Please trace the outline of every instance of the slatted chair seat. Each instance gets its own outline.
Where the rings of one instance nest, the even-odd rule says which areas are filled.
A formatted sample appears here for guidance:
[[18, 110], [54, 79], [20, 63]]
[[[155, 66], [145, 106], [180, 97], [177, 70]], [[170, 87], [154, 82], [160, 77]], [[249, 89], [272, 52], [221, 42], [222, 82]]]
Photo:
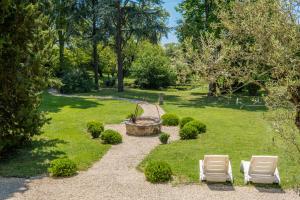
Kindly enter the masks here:
[[199, 161], [200, 171], [200, 179], [201, 181], [214, 182], [224, 182], [228, 181], [233, 182], [231, 164], [229, 160], [229, 156], [227, 155], [206, 155], [205, 154], [204, 159]]
[[278, 156], [252, 156], [251, 160], [250, 161], [246, 161], [242, 160], [241, 163], [241, 170], [244, 174], [244, 181], [246, 185], [249, 182], [258, 183], [269, 184], [276, 183], [280, 184], [280, 179], [279, 172], [277, 168]]

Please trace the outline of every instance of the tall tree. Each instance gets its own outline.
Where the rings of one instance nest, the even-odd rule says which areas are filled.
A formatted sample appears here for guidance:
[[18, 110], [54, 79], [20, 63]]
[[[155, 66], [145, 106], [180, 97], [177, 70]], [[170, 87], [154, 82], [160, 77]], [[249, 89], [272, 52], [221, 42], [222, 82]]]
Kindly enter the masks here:
[[91, 42], [92, 46], [92, 59], [96, 89], [98, 89], [99, 85], [99, 71], [102, 77], [102, 70], [99, 66], [99, 57], [97, 48], [100, 41], [105, 45], [110, 37], [109, 33], [110, 29], [110, 20], [108, 14], [107, 6], [108, 0], [79, 0], [79, 7], [80, 7], [79, 11], [81, 19], [79, 19], [82, 23], [81, 22], [82, 27], [81, 27], [83, 34], [83, 38], [87, 39]]
[[199, 57], [196, 66], [198, 70], [209, 76], [222, 77], [230, 86], [233, 81], [238, 80], [246, 85], [250, 83], [254, 83], [264, 87], [270, 91], [266, 99], [268, 107], [276, 113], [273, 118], [275, 129], [283, 139], [287, 145], [289, 150], [294, 152], [289, 154], [300, 161], [300, 114], [300, 72], [299, 68], [300, 58], [300, 39], [299, 24], [295, 23], [294, 16], [290, 17], [292, 12], [288, 12], [283, 5], [284, 1], [276, 0], [260, 0], [254, 1], [237, 2], [233, 4], [232, 8], [218, 13], [220, 20], [219, 26], [223, 26], [223, 30], [218, 39], [210, 35], [202, 37], [198, 44], [202, 47], [197, 53]]
[[[222, 10], [227, 10], [230, 6], [230, 0], [222, 2], [215, 0], [205, 0], [201, 1], [197, 0], [185, 0], [177, 6], [177, 10], [182, 14], [182, 20], [180, 20], [177, 29], [177, 34], [181, 42], [191, 39], [195, 45], [192, 46], [195, 48], [201, 48], [201, 45], [197, 44], [196, 46], [197, 41], [199, 42], [201, 37], [205, 34], [210, 33], [214, 35], [214, 37], [218, 37], [221, 30], [221, 27], [216, 28], [212, 26], [219, 22], [218, 13]], [[217, 91], [217, 84], [215, 79], [211, 75], [211, 79], [208, 79], [209, 83], [209, 89], [208, 96], [215, 96]]]
[[51, 20], [53, 28], [55, 29], [56, 33], [57, 41], [59, 48], [59, 65], [58, 76], [61, 76], [63, 71], [65, 67], [65, 57], [64, 52], [66, 43], [68, 42], [70, 37], [74, 32], [75, 19], [76, 13], [77, 5], [75, 0], [53, 0], [49, 1], [45, 0], [40, 0], [45, 4], [44, 9], [45, 14], [49, 16]]
[[182, 19], [178, 22], [177, 33], [178, 38], [182, 43], [185, 39], [190, 38], [199, 38], [203, 32], [212, 31], [214, 31], [210, 25], [213, 23], [217, 22], [217, 15], [216, 10], [217, 12], [218, 7], [216, 3], [218, 1], [214, 0], [205, 0], [201, 1], [197, 0], [184, 0], [183, 2], [178, 5], [177, 9], [182, 15]]
[[136, 1], [128, 0], [110, 0], [107, 10], [110, 10], [110, 17], [112, 20], [113, 31], [115, 44], [115, 49], [117, 57], [118, 73], [118, 91], [121, 92], [124, 90], [123, 81], [123, 77], [124, 57], [123, 50], [127, 43], [129, 39], [133, 37], [140, 38], [144, 36], [151, 36], [154, 40], [158, 40], [160, 36], [166, 33], [165, 24], [166, 20], [168, 16], [167, 12], [162, 8], [162, 0], [134, 0]]
[[38, 108], [40, 104], [39, 95], [43, 89], [47, 86], [47, 79], [50, 69], [50, 51], [53, 43], [48, 20], [41, 12], [38, 1], [22, 0], [9, 0], [0, 2], [0, 103], [0, 152], [4, 149], [21, 143], [22, 141], [27, 140], [32, 136], [40, 133], [40, 129], [47, 120]]

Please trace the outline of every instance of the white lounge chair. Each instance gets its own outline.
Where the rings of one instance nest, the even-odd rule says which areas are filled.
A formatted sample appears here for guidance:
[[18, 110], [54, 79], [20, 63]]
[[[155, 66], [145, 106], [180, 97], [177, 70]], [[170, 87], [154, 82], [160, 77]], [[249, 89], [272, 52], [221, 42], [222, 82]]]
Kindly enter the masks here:
[[229, 156], [227, 155], [206, 155], [205, 154], [204, 159], [199, 161], [200, 169], [200, 181], [217, 182], [223, 182], [230, 181], [232, 184], [233, 180], [231, 164], [229, 160]]
[[280, 178], [279, 173], [277, 168], [278, 156], [252, 156], [251, 160], [249, 161], [241, 161], [241, 171], [244, 172], [244, 180], [245, 184], [246, 184], [251, 181], [251, 182], [256, 183], [262, 183], [267, 184], [276, 183], [280, 184]]

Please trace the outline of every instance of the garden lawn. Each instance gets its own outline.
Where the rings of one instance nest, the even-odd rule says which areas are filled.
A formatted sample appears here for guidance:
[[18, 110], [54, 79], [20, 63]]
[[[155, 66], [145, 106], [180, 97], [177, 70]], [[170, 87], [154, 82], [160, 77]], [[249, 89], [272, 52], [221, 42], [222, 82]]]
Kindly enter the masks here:
[[[114, 96], [130, 98], [146, 99], [152, 102], [156, 102], [158, 98], [158, 93], [165, 93], [165, 104], [163, 107], [167, 113], [174, 113], [182, 117], [190, 116], [203, 122], [207, 125], [207, 132], [199, 136], [197, 140], [181, 141], [177, 141], [167, 145], [160, 145], [151, 152], [139, 166], [142, 171], [148, 162], [158, 160], [169, 163], [179, 183], [188, 182], [199, 182], [199, 159], [203, 159], [203, 156], [207, 154], [229, 154], [232, 165], [235, 185], [243, 185], [243, 175], [240, 171], [240, 164], [241, 160], [250, 160], [252, 155], [279, 155], [279, 169], [283, 188], [290, 188], [295, 182], [294, 176], [300, 173], [300, 167], [290, 160], [285, 153], [284, 146], [278, 137], [274, 134], [266, 117], [268, 113], [261, 100], [245, 96], [219, 97], [206, 97], [207, 87], [201, 87], [192, 90], [184, 91], [172, 89], [157, 91], [134, 89], [128, 89], [123, 93], [117, 93], [112, 89], [107, 89], [92, 95], [107, 96]], [[238, 98], [239, 104], [236, 104]]]
[[67, 157], [75, 161], [78, 166], [79, 170], [85, 170], [102, 157], [111, 146], [102, 144], [100, 139], [91, 139], [91, 137], [86, 131], [86, 123], [91, 120], [98, 120], [106, 124], [119, 123], [126, 118], [127, 115], [135, 110], [135, 104], [126, 101], [108, 100], [101, 100], [85, 98], [61, 97], [53, 96], [47, 93], [43, 95], [41, 110], [48, 112], [48, 117], [52, 118], [49, 124], [45, 125], [43, 128], [44, 133], [40, 136], [36, 136], [31, 143], [23, 147], [18, 148], [16, 151], [7, 153], [0, 161], [0, 176], [7, 176], [26, 177], [40, 175], [46, 173], [49, 166], [49, 161], [59, 157]]
[[170, 164], [178, 182], [199, 182], [199, 160], [203, 158], [205, 154], [224, 154], [229, 155], [232, 165], [235, 185], [243, 185], [243, 175], [240, 171], [240, 164], [241, 160], [250, 160], [252, 155], [279, 155], [279, 169], [283, 188], [287, 188], [292, 186], [294, 182], [294, 176], [300, 173], [300, 168], [287, 157], [281, 142], [272, 131], [270, 124], [266, 119], [267, 109], [262, 106], [255, 106], [260, 103], [253, 104], [250, 97], [239, 97], [242, 103], [241, 105], [236, 105], [236, 96], [230, 99], [209, 97], [202, 95], [201, 91], [193, 90], [195, 91], [183, 92], [179, 93], [177, 101], [168, 100], [166, 95], [166, 103], [163, 107], [167, 113], [174, 113], [181, 117], [192, 117], [201, 121], [207, 125], [207, 132], [203, 134], [199, 135], [198, 139], [186, 141], [177, 141], [167, 145], [160, 145], [150, 153], [140, 165], [139, 168], [143, 170], [146, 165], [149, 161], [162, 160]]

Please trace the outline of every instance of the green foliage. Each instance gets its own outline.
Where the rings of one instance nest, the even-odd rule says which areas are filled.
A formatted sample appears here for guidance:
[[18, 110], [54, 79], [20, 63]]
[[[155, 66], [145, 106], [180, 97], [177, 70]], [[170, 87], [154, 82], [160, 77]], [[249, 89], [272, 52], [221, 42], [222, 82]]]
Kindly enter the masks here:
[[189, 122], [184, 126], [192, 126], [196, 128], [198, 133], [198, 134], [205, 133], [206, 131], [206, 125], [201, 122], [197, 120], [194, 120]]
[[89, 92], [93, 89], [95, 85], [92, 78], [91, 77], [88, 73], [87, 71], [80, 69], [72, 69], [69, 71], [65, 71], [63, 76], [62, 79], [63, 86], [61, 88], [61, 92], [64, 93], [78, 93]]
[[157, 161], [156, 162], [152, 162], [148, 163], [145, 169], [145, 175], [147, 180], [152, 183], [160, 183], [170, 181], [172, 178], [172, 172], [171, 168], [168, 163], [160, 161], [161, 162]]
[[167, 144], [168, 142], [168, 138], [169, 140], [170, 135], [166, 133], [161, 133], [159, 137], [160, 142], [163, 144]]
[[50, 166], [48, 169], [48, 172], [52, 175], [50, 176], [59, 177], [66, 177], [71, 176], [76, 174], [77, 168], [76, 163], [71, 160], [67, 158], [61, 158], [51, 161]]
[[177, 29], [177, 35], [180, 41], [183, 41], [188, 38], [198, 38], [202, 33], [206, 31], [210, 31], [211, 32], [215, 30], [210, 26], [214, 23], [218, 22], [218, 18], [216, 14], [220, 8], [225, 7], [226, 4], [219, 6], [215, 3], [218, 1], [211, 1], [187, 0], [182, 2], [178, 5], [177, 9], [182, 15], [182, 20], [180, 20]]
[[176, 73], [176, 83], [177, 85], [181, 85], [186, 84], [191, 82], [192, 72], [190, 67], [189, 66], [188, 62], [191, 60], [188, 55], [187, 49], [183, 44], [179, 44], [171, 43], [165, 45], [165, 49], [166, 55], [170, 58], [171, 62], [171, 67], [175, 69]]
[[180, 121], [178, 116], [174, 114], [171, 114], [167, 113], [163, 115], [162, 114], [161, 120], [162, 118], [162, 124], [168, 126], [177, 126], [179, 124], [179, 120]]
[[166, 87], [175, 84], [176, 78], [176, 74], [174, 70], [170, 66], [169, 60], [166, 56], [163, 49], [159, 45], [154, 45], [148, 42], [144, 42], [140, 47], [137, 53], [137, 57], [133, 64], [133, 75], [136, 79], [136, 83], [139, 87], [144, 88], [154, 88], [156, 89], [162, 87]]
[[40, 102], [39, 95], [43, 89], [47, 87], [48, 83], [47, 79], [50, 75], [51, 57], [51, 53], [53, 41], [52, 34], [48, 26], [49, 22], [47, 18], [40, 12], [39, 4], [35, 1], [1, 1], [0, 6], [0, 99], [0, 152], [4, 149], [21, 143], [29, 139], [34, 135], [41, 134], [41, 128], [47, 121], [44, 115], [39, 109]]
[[[116, 67], [117, 66], [116, 61], [116, 55], [113, 49], [109, 46], [104, 46], [103, 44], [99, 44], [97, 50], [98, 48], [99, 62], [99, 66], [103, 73], [107, 73], [113, 75], [115, 74], [117, 70]], [[113, 84], [112, 86], [114, 86]]]
[[182, 140], [195, 139], [197, 138], [198, 132], [197, 128], [196, 127], [189, 124], [187, 124], [181, 129], [180, 130], [179, 135]]
[[103, 123], [95, 121], [91, 121], [87, 123], [87, 128], [88, 132], [92, 135], [93, 138], [98, 138], [103, 131], [104, 131], [104, 127]]
[[180, 124], [180, 128], [183, 128], [185, 124], [187, 124], [189, 122], [195, 120], [191, 117], [185, 117], [181, 119]]
[[117, 144], [122, 143], [122, 138], [121, 134], [116, 131], [108, 129], [109, 130], [106, 130], [102, 133], [101, 138], [103, 142], [103, 143], [108, 144]]

